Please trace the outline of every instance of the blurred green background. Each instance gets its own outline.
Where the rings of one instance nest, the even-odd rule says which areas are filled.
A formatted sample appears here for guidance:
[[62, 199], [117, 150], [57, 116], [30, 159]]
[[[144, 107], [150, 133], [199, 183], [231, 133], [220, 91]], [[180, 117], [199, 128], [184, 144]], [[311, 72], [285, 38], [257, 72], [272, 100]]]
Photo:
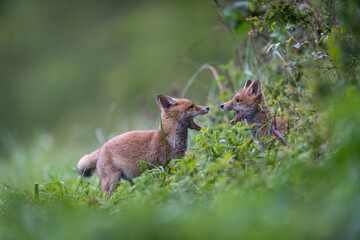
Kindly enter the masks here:
[[[276, 0], [220, 1], [216, 9], [214, 1], [23, 1], [0, 1], [0, 73], [0, 239], [164, 239], [360, 239], [360, 127], [360, 30], [360, 5], [358, 0]], [[154, 98], [156, 92], [178, 96], [190, 79], [195, 79], [186, 96], [198, 103], [210, 106], [210, 113], [195, 119], [204, 128], [199, 132], [189, 131], [189, 150], [185, 158], [172, 160], [169, 165], [147, 170], [131, 185], [126, 181], [121, 183], [109, 200], [101, 194], [99, 175], [88, 178], [79, 177], [75, 167], [81, 156], [94, 150], [111, 137], [125, 131], [158, 127], [159, 111]], [[218, 103], [231, 99], [248, 78], [260, 80], [269, 107], [274, 114], [290, 120], [295, 116], [302, 119], [284, 135], [290, 146], [284, 147], [277, 140], [271, 148], [261, 152], [252, 138], [250, 128], [241, 121], [234, 126], [228, 124], [234, 112], [223, 113]], [[207, 69], [196, 76], [204, 63], [211, 63], [219, 73], [219, 79], [215, 81]], [[224, 90], [217, 91], [219, 84]]]
[[[130, 119], [136, 119], [148, 122], [158, 121], [158, 112], [154, 96], [157, 92], [177, 96], [197, 69], [204, 63], [218, 62], [229, 59], [232, 54], [231, 34], [224, 34], [224, 28], [219, 28], [218, 13], [212, 1], [207, 0], [189, 1], [168, 1], [164, 0], [150, 1], [141, 0], [133, 1], [30, 1], [26, 0], [12, 1], [3, 0], [0, 4], [0, 70], [1, 74], [0, 83], [0, 130], [3, 135], [5, 130], [25, 140], [35, 132], [46, 131], [60, 135], [72, 132], [79, 126], [91, 131], [98, 127], [103, 127], [106, 115], [112, 110], [114, 120], [131, 128], [140, 127]], [[202, 73], [188, 92], [188, 97], [199, 103], [204, 104], [213, 79], [209, 74]]]

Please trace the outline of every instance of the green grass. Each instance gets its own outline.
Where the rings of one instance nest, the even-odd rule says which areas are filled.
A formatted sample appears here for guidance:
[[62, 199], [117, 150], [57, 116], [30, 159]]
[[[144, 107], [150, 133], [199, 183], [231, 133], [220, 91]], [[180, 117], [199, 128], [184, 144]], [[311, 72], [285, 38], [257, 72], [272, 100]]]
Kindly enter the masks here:
[[[23, 147], [18, 144], [0, 165], [0, 239], [75, 239], [79, 238], [96, 239], [122, 238], [203, 239], [227, 238], [266, 239], [326, 239], [333, 238], [352, 239], [359, 234], [358, 222], [360, 197], [359, 190], [359, 151], [360, 135], [355, 123], [360, 119], [358, 112], [350, 116], [343, 114], [355, 110], [359, 100], [349, 97], [341, 102], [328, 113], [329, 118], [321, 117], [314, 123], [306, 121], [294, 128], [288, 136], [291, 146], [287, 148], [278, 144], [270, 151], [259, 151], [251, 140], [249, 128], [239, 123], [234, 127], [224, 122], [211, 127], [211, 119], [205, 119], [202, 124], [205, 128], [198, 134], [191, 133], [191, 151], [183, 159], [171, 161], [170, 170], [159, 168], [146, 172], [139, 178], [135, 179], [135, 186], [123, 181], [110, 200], [102, 196], [98, 176], [87, 179], [78, 176], [74, 168], [81, 154], [80, 147], [68, 147], [46, 146], [46, 136], [40, 136], [33, 141], [33, 145]], [[39, 183], [39, 197], [33, 188]]]

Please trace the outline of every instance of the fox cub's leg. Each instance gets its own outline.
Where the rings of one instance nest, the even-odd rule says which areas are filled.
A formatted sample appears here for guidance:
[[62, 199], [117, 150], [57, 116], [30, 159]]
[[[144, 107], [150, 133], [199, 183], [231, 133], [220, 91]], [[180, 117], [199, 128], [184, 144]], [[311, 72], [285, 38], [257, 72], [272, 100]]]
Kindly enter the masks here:
[[[117, 188], [121, 179], [121, 171], [114, 171], [109, 177], [108, 175], [105, 181], [105, 184], [104, 184], [107, 189], [109, 185], [109, 189], [108, 191], [109, 195], [111, 195], [113, 191]], [[103, 190], [102, 190], [103, 192], [105, 191]]]
[[121, 171], [122, 170], [113, 168], [113, 166], [102, 162], [103, 161], [98, 161], [97, 166], [98, 172], [101, 182], [101, 188], [104, 195], [106, 191], [109, 193], [109, 197], [113, 191], [117, 188], [119, 183], [117, 183], [121, 180], [122, 176]]

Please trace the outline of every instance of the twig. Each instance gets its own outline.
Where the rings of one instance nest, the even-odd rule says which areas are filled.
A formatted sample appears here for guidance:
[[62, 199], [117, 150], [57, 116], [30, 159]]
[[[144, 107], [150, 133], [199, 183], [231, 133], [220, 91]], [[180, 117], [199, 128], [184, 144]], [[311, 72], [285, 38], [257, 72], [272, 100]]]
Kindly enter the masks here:
[[[212, 66], [208, 64], [204, 64], [197, 70], [189, 80], [185, 86], [181, 94], [181, 98], [184, 98], [189, 88], [195, 80], [198, 75], [205, 69], [209, 69], [212, 73], [215, 79], [218, 80], [219, 78], [219, 76], [215, 68]], [[217, 85], [219, 89], [221, 94], [223, 94], [225, 91], [225, 89], [222, 83], [218, 82]]]
[[[204, 66], [205, 69], [209, 69], [212, 73], [214, 78], [216, 79], [214, 80], [218, 80], [219, 79], [219, 75], [217, 71], [212, 65], [207, 64], [205, 65]], [[221, 94], [224, 94], [225, 93], [225, 89], [221, 82], [217, 82], [217, 85]]]

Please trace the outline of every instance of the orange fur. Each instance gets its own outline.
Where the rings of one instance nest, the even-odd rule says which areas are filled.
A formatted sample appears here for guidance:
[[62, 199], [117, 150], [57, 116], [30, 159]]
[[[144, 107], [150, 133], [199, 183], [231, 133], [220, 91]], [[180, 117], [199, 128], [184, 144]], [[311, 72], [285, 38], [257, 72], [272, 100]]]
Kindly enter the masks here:
[[[155, 166], [164, 166], [169, 159], [175, 159], [183, 157], [187, 149], [188, 128], [194, 129], [198, 131], [202, 128], [192, 121], [195, 116], [208, 113], [209, 108], [194, 104], [192, 101], [185, 99], [177, 99], [162, 95], [157, 95], [157, 102], [161, 110], [161, 117], [165, 138], [168, 146], [164, 143], [161, 127], [156, 130], [140, 131], [133, 131], [125, 133], [111, 139], [93, 153], [85, 155], [78, 163], [78, 169], [79, 173], [85, 176], [90, 176], [93, 170], [97, 169], [101, 182], [101, 186], [103, 193], [107, 192], [111, 193], [117, 186], [119, 180], [123, 179], [132, 183], [132, 179], [139, 176], [142, 172], [142, 167], [152, 168]], [[142, 158], [144, 164], [140, 163]]]

